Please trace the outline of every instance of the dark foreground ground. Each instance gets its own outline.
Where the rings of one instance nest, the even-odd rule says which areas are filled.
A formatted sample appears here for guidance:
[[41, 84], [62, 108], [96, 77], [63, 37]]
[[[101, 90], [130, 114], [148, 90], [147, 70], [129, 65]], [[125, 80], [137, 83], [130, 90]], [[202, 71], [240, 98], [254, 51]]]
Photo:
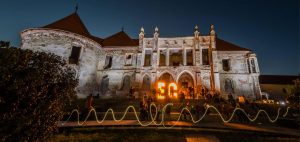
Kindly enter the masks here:
[[105, 142], [162, 142], [180, 142], [193, 141], [197, 142], [203, 141], [216, 142], [220, 141], [229, 142], [264, 142], [287, 141], [300, 141], [300, 136], [290, 135], [283, 135], [275, 133], [261, 132], [246, 131], [226, 129], [199, 128], [176, 128], [168, 129], [148, 127], [113, 127], [107, 128], [99, 127], [93, 128], [77, 128], [66, 130], [60, 133], [55, 135], [47, 141], [49, 142], [64, 141], [72, 141], [77, 142], [81, 141], [94, 142], [98, 141]]

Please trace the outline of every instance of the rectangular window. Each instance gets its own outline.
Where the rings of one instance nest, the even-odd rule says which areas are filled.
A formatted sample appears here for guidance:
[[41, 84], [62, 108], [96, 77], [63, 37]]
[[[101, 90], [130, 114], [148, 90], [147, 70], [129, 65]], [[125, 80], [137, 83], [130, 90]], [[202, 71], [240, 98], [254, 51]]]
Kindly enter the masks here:
[[182, 54], [183, 56], [182, 50], [170, 50], [169, 53], [170, 51], [169, 55], [170, 53], [169, 60], [169, 65], [172, 66], [178, 66], [183, 65], [183, 58]]
[[193, 66], [193, 50], [186, 50], [186, 58], [187, 66]]
[[132, 54], [126, 54], [125, 65], [127, 66], [131, 66], [132, 64], [133, 59]]
[[104, 64], [104, 69], [108, 69], [112, 67], [112, 56], [106, 56], [105, 65]]
[[230, 69], [229, 59], [223, 59], [222, 62], [223, 70], [225, 71], [229, 71]]
[[251, 61], [251, 65], [252, 71], [254, 73], [256, 73], [256, 68], [254, 59], [252, 57]]
[[81, 50], [81, 47], [73, 46], [71, 52], [71, 56], [69, 58], [69, 64], [78, 64]]
[[247, 64], [248, 72], [251, 73], [251, 68], [250, 63], [248, 58], [247, 60]]
[[159, 65], [162, 66], [166, 66], [166, 56], [165, 55], [166, 53], [162, 51], [160, 51], [159, 61]]
[[145, 54], [144, 66], [151, 66], [151, 54]]
[[202, 49], [202, 65], [209, 65], [209, 60], [208, 49]]

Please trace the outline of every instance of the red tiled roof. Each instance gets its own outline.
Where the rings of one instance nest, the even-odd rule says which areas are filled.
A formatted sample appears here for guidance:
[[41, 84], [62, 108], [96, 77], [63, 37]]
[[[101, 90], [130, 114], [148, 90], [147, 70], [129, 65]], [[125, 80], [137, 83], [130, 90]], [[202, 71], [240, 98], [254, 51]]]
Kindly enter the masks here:
[[75, 33], [86, 36], [86, 35], [90, 35], [87, 29], [76, 12], [68, 16], [43, 27], [44, 28], [59, 29]]
[[231, 43], [218, 38], [216, 38], [216, 50], [219, 51], [251, 51], [251, 50], [246, 48], [240, 47]]
[[119, 32], [111, 36], [104, 39], [102, 43], [102, 46], [138, 46], [138, 41], [135, 40], [137, 39], [131, 39], [124, 31], [120, 31], [122, 32]]
[[90, 38], [98, 43], [102, 45], [102, 43], [103, 39], [92, 35], [90, 35], [89, 38]]
[[299, 80], [300, 78], [300, 76], [295, 76], [279, 75], [261, 75], [260, 74], [259, 79], [260, 84], [294, 84], [294, 82], [292, 82], [298, 78]]
[[52, 23], [43, 27], [43, 28], [58, 29], [71, 32], [74, 33], [87, 37], [95, 41], [101, 45], [102, 39], [98, 37], [96, 37], [90, 34], [82, 21], [77, 13], [75, 12], [70, 15]]

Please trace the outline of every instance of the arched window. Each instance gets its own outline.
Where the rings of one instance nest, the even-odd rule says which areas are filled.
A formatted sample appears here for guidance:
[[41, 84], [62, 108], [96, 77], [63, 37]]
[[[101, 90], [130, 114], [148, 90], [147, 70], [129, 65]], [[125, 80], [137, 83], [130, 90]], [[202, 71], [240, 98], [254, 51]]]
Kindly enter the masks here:
[[228, 79], [226, 79], [225, 82], [225, 92], [228, 93], [234, 93], [234, 89], [232, 80]]
[[143, 79], [143, 87], [142, 85], [143, 90], [150, 90], [151, 84], [151, 78], [147, 75], [145, 75]]

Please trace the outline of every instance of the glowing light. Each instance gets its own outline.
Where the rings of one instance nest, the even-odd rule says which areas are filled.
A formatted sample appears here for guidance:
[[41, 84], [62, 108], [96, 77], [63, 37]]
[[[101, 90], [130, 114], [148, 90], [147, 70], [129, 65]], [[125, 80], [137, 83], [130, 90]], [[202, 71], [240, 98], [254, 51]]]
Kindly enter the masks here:
[[157, 99], [161, 99], [159, 100], [165, 99], [165, 96], [163, 94], [165, 93], [164, 86], [165, 88], [165, 83], [163, 82], [158, 82], [158, 88], [159, 92], [157, 96]]
[[[278, 108], [277, 115], [274, 119], [271, 119], [268, 113], [264, 110], [259, 110], [255, 116], [256, 117], [252, 118], [246, 113], [244, 109], [240, 108], [235, 108], [229, 119], [226, 120], [219, 111], [216, 107], [208, 105], [204, 113], [198, 120], [194, 120], [194, 118], [191, 113], [189, 109], [185, 107], [185, 108], [182, 109], [178, 118], [174, 124], [168, 127], [165, 126], [165, 115], [166, 109], [168, 106], [172, 106], [174, 104], [170, 103], [166, 104], [162, 109], [162, 118], [159, 124], [155, 119], [156, 119], [158, 112], [157, 107], [154, 103], [150, 103], [150, 110], [152, 110], [152, 107], [155, 107], [155, 113], [154, 117], [152, 113], [150, 113], [151, 121], [147, 123], [142, 123], [139, 118], [137, 112], [133, 106], [128, 106], [125, 111], [123, 115], [120, 119], [116, 119], [115, 116], [113, 109], [108, 109], [104, 115], [103, 119], [99, 121], [96, 110], [94, 108], [89, 111], [87, 116], [86, 117], [83, 122], [80, 122], [80, 118], [78, 109], [73, 110], [67, 120], [62, 122], [61, 125], [65, 125], [70, 119], [74, 113], [77, 113], [77, 124], [80, 126], [84, 125], [90, 116], [91, 113], [93, 112], [96, 119], [96, 122], [100, 124], [103, 123], [107, 116], [110, 111], [113, 119], [116, 123], [117, 122], [123, 121], [130, 108], [131, 109], [132, 109], [136, 118], [137, 122], [142, 126], [148, 126], [152, 124], [157, 125], [163, 126], [165, 128], [171, 128], [175, 126], [180, 120], [181, 116], [185, 110], [186, 111], [187, 111], [190, 116], [193, 123], [197, 123], [201, 121], [206, 116], [209, 109], [214, 109], [217, 113], [223, 122], [226, 123], [230, 122], [233, 118], [236, 112], [236, 111], [240, 111], [245, 114], [249, 121], [253, 122], [257, 119], [260, 113], [265, 113], [268, 119], [271, 123], [273, 123], [277, 121], [279, 117], [281, 108]], [[286, 112], [281, 116], [286, 117], [289, 111], [289, 107], [288, 106]]]
[[157, 99], [163, 100], [164, 98], [165, 100], [165, 96], [159, 95], [157, 95]]
[[[173, 96], [176, 98], [177, 98], [177, 93], [176, 93], [177, 92], [177, 86], [176, 83], [170, 83], [168, 87], [168, 96], [172, 98]], [[173, 92], [171, 92], [171, 87], [173, 87]], [[176, 93], [176, 94], [175, 93]]]
[[163, 88], [161, 87], [165, 87], [165, 83], [163, 82], [158, 82], [158, 89]]
[[178, 94], [176, 93], [174, 93], [174, 97], [177, 98]]

